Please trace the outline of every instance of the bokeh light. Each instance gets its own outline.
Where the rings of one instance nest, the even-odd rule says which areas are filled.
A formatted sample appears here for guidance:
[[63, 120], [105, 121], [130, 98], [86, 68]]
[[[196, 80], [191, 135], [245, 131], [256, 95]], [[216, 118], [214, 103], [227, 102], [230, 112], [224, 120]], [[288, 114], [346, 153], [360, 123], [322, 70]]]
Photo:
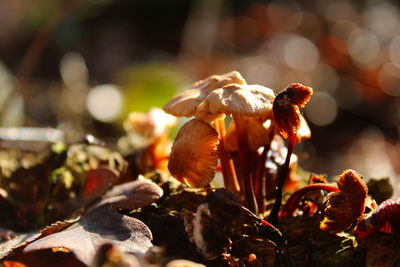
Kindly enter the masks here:
[[327, 93], [322, 91], [318, 91], [314, 93], [312, 98], [306, 107], [305, 111], [308, 119], [314, 124], [320, 126], [325, 126], [331, 124], [335, 119], [337, 115], [338, 110], [337, 109], [337, 105], [335, 99]]
[[123, 100], [119, 88], [113, 85], [99, 85], [91, 89], [87, 97], [87, 108], [91, 115], [96, 119], [103, 122], [111, 122], [117, 119], [121, 112], [123, 108]]

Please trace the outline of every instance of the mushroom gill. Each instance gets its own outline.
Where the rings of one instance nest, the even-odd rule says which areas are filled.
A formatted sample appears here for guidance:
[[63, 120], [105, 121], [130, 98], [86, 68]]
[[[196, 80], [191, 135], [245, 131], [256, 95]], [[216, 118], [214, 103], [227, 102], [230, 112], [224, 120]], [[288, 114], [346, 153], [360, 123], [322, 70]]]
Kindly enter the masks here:
[[184, 124], [180, 131], [179, 131], [172, 147], [168, 165], [171, 175], [181, 182], [193, 187], [203, 187], [210, 183], [214, 177], [218, 160], [218, 154], [217, 150], [218, 140], [218, 133], [208, 124], [199, 120], [194, 119]]
[[345, 170], [340, 176], [337, 185], [340, 191], [328, 194], [327, 206], [324, 211], [325, 217], [320, 225], [321, 230], [326, 230], [332, 233], [338, 233], [345, 230], [353, 224], [364, 212], [365, 200], [367, 196], [368, 189], [365, 183], [356, 171], [352, 170]]

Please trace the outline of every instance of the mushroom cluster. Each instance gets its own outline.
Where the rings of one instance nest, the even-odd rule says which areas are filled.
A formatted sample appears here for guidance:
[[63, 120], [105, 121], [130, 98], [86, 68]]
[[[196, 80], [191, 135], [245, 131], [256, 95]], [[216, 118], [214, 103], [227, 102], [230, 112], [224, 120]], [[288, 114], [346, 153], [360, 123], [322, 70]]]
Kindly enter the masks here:
[[[241, 201], [256, 213], [265, 211], [266, 192], [265, 169], [267, 155], [272, 141], [275, 135], [280, 135], [285, 139], [290, 138], [290, 142], [286, 162], [282, 168], [288, 169], [294, 143], [299, 142], [310, 137], [311, 133], [305, 120], [301, 115], [298, 107], [303, 107], [313, 93], [311, 88], [298, 84], [292, 84], [276, 96], [272, 89], [259, 85], [249, 85], [236, 70], [222, 75], [214, 75], [194, 83], [191, 87], [172, 98], [164, 107], [164, 111], [175, 116], [195, 117], [181, 128], [172, 147], [168, 167], [172, 175], [181, 182], [193, 187], [206, 187], [214, 177], [219, 161], [224, 180], [224, 186], [239, 197]], [[277, 178], [278, 189], [284, 185], [288, 170], [282, 172]], [[225, 121], [231, 122], [226, 128]]]

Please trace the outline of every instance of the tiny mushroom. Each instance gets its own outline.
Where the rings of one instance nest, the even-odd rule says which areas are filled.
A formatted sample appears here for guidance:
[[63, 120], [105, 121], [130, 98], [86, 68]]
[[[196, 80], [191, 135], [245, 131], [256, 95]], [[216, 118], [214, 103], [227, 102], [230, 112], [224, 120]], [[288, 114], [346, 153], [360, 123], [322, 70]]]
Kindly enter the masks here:
[[273, 109], [276, 125], [279, 132], [282, 136], [286, 139], [297, 132], [300, 128], [302, 123], [299, 107], [304, 107], [309, 100], [313, 92], [312, 88], [296, 83], [290, 85], [285, 89], [280, 92], [276, 97], [274, 102]]
[[142, 136], [151, 138], [154, 137], [158, 137], [166, 132], [170, 128], [177, 124], [177, 120], [175, 117], [165, 113], [162, 109], [158, 108], [151, 108], [148, 113], [136, 112], [131, 112], [128, 117], [128, 118], [124, 123], [124, 129], [128, 132], [137, 132]]
[[[299, 107], [304, 107], [309, 100], [313, 92], [312, 88], [296, 83], [290, 85], [279, 93], [276, 97], [273, 104], [273, 111], [275, 124], [279, 133], [286, 139], [289, 139], [289, 143], [286, 160], [282, 168], [277, 177], [278, 183], [276, 198], [274, 205], [269, 216], [268, 221], [274, 224], [277, 222], [282, 200], [282, 190], [289, 172], [289, 164], [292, 152], [295, 144], [298, 139], [298, 132], [306, 137], [311, 134], [305, 127], [305, 120], [302, 120], [302, 117], [300, 113]], [[300, 128], [302, 132], [299, 132]]]
[[172, 176], [173, 176], [178, 180], [192, 187], [203, 187], [209, 184], [209, 183], [214, 177], [218, 160], [218, 154], [217, 150], [218, 140], [218, 133], [208, 124], [199, 120], [193, 119], [185, 124], [179, 131], [172, 147], [168, 167]]
[[347, 229], [360, 218], [364, 211], [366, 198], [368, 193], [368, 189], [365, 183], [357, 172], [353, 170], [345, 170], [340, 176], [337, 185], [339, 192], [333, 192], [328, 195], [327, 205], [324, 211], [325, 218], [323, 220], [320, 225], [320, 229], [334, 233], [338, 233]]

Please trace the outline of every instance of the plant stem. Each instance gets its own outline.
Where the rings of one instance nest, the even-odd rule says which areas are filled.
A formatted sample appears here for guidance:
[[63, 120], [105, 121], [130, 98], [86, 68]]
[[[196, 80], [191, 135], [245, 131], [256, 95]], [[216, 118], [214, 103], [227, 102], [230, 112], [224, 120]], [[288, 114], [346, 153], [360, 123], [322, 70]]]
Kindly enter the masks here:
[[224, 183], [225, 187], [230, 191], [234, 193], [240, 198], [240, 188], [235, 169], [233, 161], [230, 156], [228, 152], [226, 152], [224, 148], [225, 136], [225, 126], [224, 119], [217, 119], [215, 122], [215, 127], [220, 137], [220, 141], [218, 145], [218, 150], [219, 150], [221, 166], [223, 175]]
[[243, 119], [233, 114], [233, 119], [235, 124], [238, 142], [239, 154], [240, 163], [242, 171], [244, 182], [244, 189], [248, 206], [251, 211], [258, 214], [258, 207], [253, 188], [252, 179], [250, 173], [249, 166], [247, 160], [249, 156], [249, 151], [245, 125], [243, 125]]
[[278, 215], [282, 202], [282, 193], [285, 182], [289, 173], [289, 167], [291, 155], [292, 155], [294, 146], [296, 142], [297, 134], [298, 133], [295, 133], [289, 136], [289, 144], [286, 159], [284, 165], [280, 168], [279, 168], [277, 176], [278, 184], [277, 188], [276, 199], [273, 207], [268, 218], [268, 222], [269, 222], [275, 226], [278, 220]]
[[329, 192], [338, 192], [339, 190], [336, 185], [320, 184], [311, 184], [313, 185], [308, 185], [304, 187], [303, 187], [292, 194], [284, 206], [281, 213], [279, 217], [280, 219], [284, 219], [293, 214], [293, 213], [297, 207], [298, 203], [305, 194], [311, 191], [319, 190], [323, 190]]

